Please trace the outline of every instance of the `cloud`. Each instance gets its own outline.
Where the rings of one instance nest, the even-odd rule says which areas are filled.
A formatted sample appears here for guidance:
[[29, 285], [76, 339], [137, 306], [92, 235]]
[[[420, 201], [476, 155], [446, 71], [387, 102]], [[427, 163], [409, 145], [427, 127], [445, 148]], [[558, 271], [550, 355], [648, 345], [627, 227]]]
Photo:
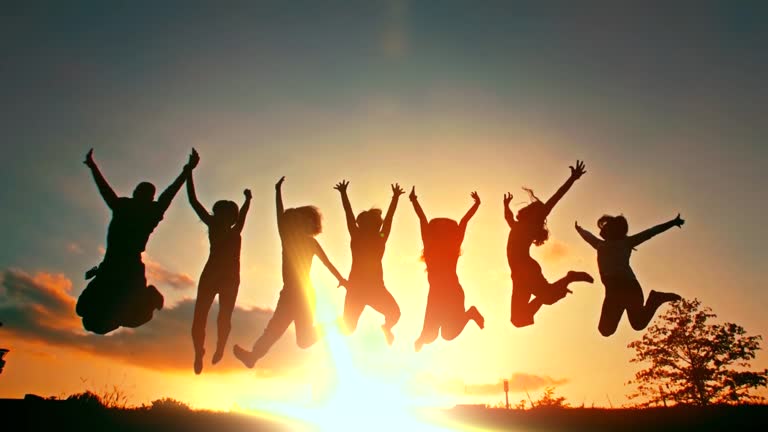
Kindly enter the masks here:
[[166, 286], [179, 290], [194, 288], [196, 284], [194, 279], [188, 275], [184, 273], [175, 272], [168, 269], [159, 263], [154, 261], [145, 254], [144, 253], [143, 260], [145, 265], [147, 278], [148, 283], [159, 287]]
[[[497, 395], [503, 392], [503, 378], [494, 383], [467, 383], [460, 379], [440, 379], [433, 376], [421, 376], [414, 385], [424, 388], [429, 388], [441, 394], [449, 394], [465, 396], [470, 395], [478, 396]], [[555, 386], [564, 385], [570, 381], [567, 379], [556, 379], [548, 376], [523, 373], [514, 373], [508, 378], [509, 390], [512, 393], [538, 390], [550, 386]]]
[[[194, 308], [194, 299], [185, 299], [172, 307], [155, 312], [154, 318], [148, 323], [137, 329], [122, 328], [105, 336], [96, 335], [83, 330], [80, 319], [75, 313], [76, 298], [71, 295], [72, 283], [64, 275], [42, 272], [32, 275], [17, 269], [3, 271], [0, 289], [0, 319], [3, 323], [2, 331], [7, 335], [28, 341], [44, 343], [50, 346], [62, 347], [150, 369], [179, 370], [190, 370], [192, 365], [193, 353], [190, 331]], [[232, 342], [248, 345], [258, 337], [272, 315], [272, 311], [258, 308], [247, 309], [236, 307], [233, 316], [229, 347], [222, 362], [212, 368], [209, 362], [205, 368], [219, 372], [245, 369], [231, 354]], [[257, 372], [263, 375], [273, 375], [299, 366], [306, 356], [296, 347], [293, 339], [287, 333], [257, 365]], [[214, 351], [216, 335], [215, 318], [217, 307], [213, 306], [209, 315], [206, 342], [209, 360]]]
[[566, 257], [570, 252], [570, 247], [565, 243], [561, 241], [554, 239], [550, 239], [539, 249], [541, 249], [540, 253], [543, 260], [549, 261], [551, 262], [560, 260]]

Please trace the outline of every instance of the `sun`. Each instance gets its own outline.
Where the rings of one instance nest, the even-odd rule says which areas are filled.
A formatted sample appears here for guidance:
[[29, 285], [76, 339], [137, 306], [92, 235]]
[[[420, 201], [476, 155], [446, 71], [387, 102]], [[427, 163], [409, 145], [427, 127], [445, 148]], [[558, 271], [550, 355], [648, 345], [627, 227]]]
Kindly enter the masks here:
[[[315, 389], [311, 400], [305, 403], [294, 403], [278, 402], [261, 404], [259, 408], [260, 414], [285, 420], [296, 421], [307, 426], [309, 430], [332, 431], [362, 430], [373, 431], [406, 431], [415, 430], [431, 432], [466, 430], [466, 428], [450, 425], [448, 421], [430, 421], [421, 414], [415, 400], [409, 396], [405, 388], [408, 376], [397, 378], [377, 376], [356, 364], [349, 345], [339, 326], [332, 325], [325, 327], [323, 340], [318, 343], [329, 354], [330, 366], [324, 373], [328, 379]], [[318, 297], [318, 306], [317, 313], [319, 321], [329, 322], [329, 318], [338, 317], [340, 310], [328, 301]]]

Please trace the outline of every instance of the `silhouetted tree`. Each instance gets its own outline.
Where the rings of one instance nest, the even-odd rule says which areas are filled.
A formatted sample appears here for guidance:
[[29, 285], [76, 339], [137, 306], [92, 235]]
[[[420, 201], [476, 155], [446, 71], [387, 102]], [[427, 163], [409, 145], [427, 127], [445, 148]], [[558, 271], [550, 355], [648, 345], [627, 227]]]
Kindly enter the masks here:
[[676, 302], [648, 328], [642, 338], [631, 343], [627, 346], [635, 350], [635, 356], [630, 362], [648, 364], [647, 368], [636, 373], [635, 379], [628, 383], [637, 385], [636, 392], [629, 397], [645, 399], [641, 405], [648, 405], [665, 403], [704, 405], [720, 403], [735, 404], [762, 401], [762, 397], [751, 395], [750, 391], [766, 386], [768, 379], [768, 369], [761, 371], [748, 371], [749, 363], [755, 356], [760, 347], [761, 336], [747, 336], [744, 328], [734, 323], [713, 324], [706, 322], [716, 316], [709, 307], [702, 307], [699, 299], [687, 300], [683, 299]]
[[152, 401], [151, 406], [151, 410], [162, 410], [181, 411], [185, 411], [190, 409], [189, 405], [185, 403], [169, 397], [163, 398]]
[[533, 408], [543, 408], [547, 407], [552, 408], [566, 408], [570, 406], [565, 397], [559, 396], [555, 397], [554, 392], [555, 388], [550, 386], [545, 388], [544, 392], [541, 398], [533, 403]]

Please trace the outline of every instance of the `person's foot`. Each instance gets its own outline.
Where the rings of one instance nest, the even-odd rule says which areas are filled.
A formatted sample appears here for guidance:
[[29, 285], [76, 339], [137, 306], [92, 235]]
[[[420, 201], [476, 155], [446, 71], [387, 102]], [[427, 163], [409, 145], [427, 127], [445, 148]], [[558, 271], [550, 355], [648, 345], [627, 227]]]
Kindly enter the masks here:
[[194, 371], [196, 375], [198, 375], [202, 372], [203, 366], [203, 359], [205, 351], [206, 350], [202, 350], [200, 351], [195, 353], [194, 366]]
[[255, 364], [256, 360], [253, 356], [253, 353], [244, 349], [238, 345], [234, 345], [233, 349], [233, 353], [235, 357], [239, 360], [248, 368], [252, 368]]
[[385, 325], [382, 325], [382, 329], [384, 333], [386, 341], [389, 346], [392, 346], [394, 339], [394, 335], [390, 328]]
[[217, 350], [214, 354], [211, 361], [212, 365], [214, 365], [221, 361], [221, 360], [223, 357], [223, 349], [217, 349]]
[[663, 303], [676, 301], [681, 300], [681, 296], [675, 293], [662, 292], [658, 292], [652, 289], [649, 294], [648, 302], [652, 304], [655, 308], [663, 304]]
[[484, 317], [479, 312], [475, 306], [471, 306], [467, 311], [470, 317], [470, 319], [474, 320], [480, 329], [484, 329]]
[[567, 276], [571, 281], [576, 282], [584, 282], [593, 283], [594, 279], [591, 275], [585, 272], [581, 271], [569, 271]]
[[423, 346], [423, 342], [419, 339], [414, 343], [415, 352], [420, 352]]
[[154, 285], [148, 285], [148, 289], [152, 292], [153, 300], [153, 305], [156, 310], [162, 310], [164, 305], [164, 298]]

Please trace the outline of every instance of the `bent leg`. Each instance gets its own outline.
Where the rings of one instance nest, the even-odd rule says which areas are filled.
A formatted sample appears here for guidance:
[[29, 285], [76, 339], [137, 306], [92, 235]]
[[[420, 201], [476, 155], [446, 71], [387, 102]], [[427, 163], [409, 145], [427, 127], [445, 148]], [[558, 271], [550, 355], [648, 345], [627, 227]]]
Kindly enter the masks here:
[[381, 328], [384, 333], [386, 340], [389, 345], [392, 345], [394, 338], [394, 334], [392, 333], [392, 329], [399, 320], [401, 316], [400, 308], [392, 295], [385, 287], [382, 287], [376, 291], [376, 294], [369, 299], [369, 305], [374, 309], [384, 315], [385, 321]]
[[[629, 296], [617, 293], [623, 293], [624, 287], [620, 282], [607, 280], [605, 283], [606, 294], [602, 306], [598, 329], [602, 336], [607, 337], [615, 333], [625, 309], [629, 312], [630, 308], [634, 308], [638, 305], [630, 303], [637, 302], [637, 299], [633, 299]], [[642, 293], [639, 300], [639, 304], [642, 305]]]
[[442, 324], [441, 329], [441, 335], [443, 339], [449, 341], [454, 339], [460, 335], [467, 323], [471, 320], [475, 321], [480, 328], [484, 328], [484, 319], [475, 306], [472, 306], [465, 311], [464, 306], [465, 298], [463, 290], [459, 286], [459, 291], [455, 293], [449, 305], [447, 305], [446, 318]]
[[376, 294], [369, 299], [369, 305], [375, 310], [383, 315], [384, 315], [385, 320], [383, 328], [390, 329], [396, 325], [401, 316], [401, 312], [399, 306], [389, 291], [386, 288], [382, 288], [377, 290]]
[[513, 286], [511, 300], [511, 304], [510, 321], [514, 326], [519, 328], [531, 325], [534, 323], [533, 317], [540, 308], [542, 304], [540, 300], [535, 299], [529, 303], [532, 294], [530, 289], [523, 283], [513, 281]]
[[667, 302], [679, 300], [681, 297], [676, 294], [651, 291], [645, 305], [643, 305], [643, 298], [642, 289], [638, 281], [633, 279], [630, 283], [632, 287], [632, 299], [631, 303], [627, 308], [628, 317], [632, 328], [638, 331], [644, 330], [653, 318], [658, 308], [662, 305]]

